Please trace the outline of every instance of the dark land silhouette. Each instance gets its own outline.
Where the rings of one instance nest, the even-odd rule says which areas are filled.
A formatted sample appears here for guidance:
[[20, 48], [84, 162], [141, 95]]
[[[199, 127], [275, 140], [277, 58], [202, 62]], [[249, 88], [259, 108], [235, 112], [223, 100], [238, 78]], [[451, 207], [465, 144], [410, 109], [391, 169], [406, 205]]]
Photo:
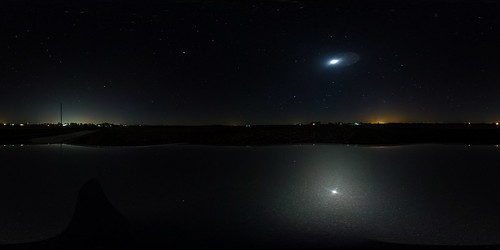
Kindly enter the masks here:
[[[98, 128], [90, 126], [80, 126], [62, 127], [55, 125], [50, 126], [44, 125], [26, 125], [22, 127], [18, 125], [14, 126], [0, 126], [0, 144], [28, 144], [33, 143], [32, 140], [38, 138], [57, 136], [65, 134], [69, 134], [81, 131], [90, 130], [97, 130]], [[62, 143], [71, 142], [68, 140], [64, 140], [60, 142]]]
[[[232, 145], [245, 146], [297, 144], [347, 144], [390, 145], [426, 143], [447, 144], [496, 145], [500, 144], [500, 126], [493, 124], [346, 124], [317, 124], [313, 125], [293, 125], [253, 126], [249, 127], [243, 126], [119, 126], [97, 128], [92, 126], [56, 127], [38, 127], [0, 128], [0, 144], [43, 143], [45, 140], [33, 140], [41, 137], [46, 138], [63, 134], [69, 134], [67, 138], [48, 140], [44, 143], [62, 143], [84, 145], [113, 146], [157, 145], [162, 144], [182, 143], [205, 145]], [[96, 132], [83, 135], [70, 136], [71, 134], [83, 130], [91, 130]]]

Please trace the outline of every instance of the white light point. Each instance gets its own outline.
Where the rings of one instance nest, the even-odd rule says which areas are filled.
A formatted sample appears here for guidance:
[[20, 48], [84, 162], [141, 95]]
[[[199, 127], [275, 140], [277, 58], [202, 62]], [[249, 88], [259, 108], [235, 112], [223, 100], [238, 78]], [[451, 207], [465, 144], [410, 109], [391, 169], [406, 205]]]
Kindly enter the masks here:
[[338, 191], [337, 190], [333, 190], [330, 192], [334, 195], [338, 194]]
[[340, 60], [336, 59], [334, 59], [330, 61], [329, 64], [332, 65], [336, 64], [340, 62]]

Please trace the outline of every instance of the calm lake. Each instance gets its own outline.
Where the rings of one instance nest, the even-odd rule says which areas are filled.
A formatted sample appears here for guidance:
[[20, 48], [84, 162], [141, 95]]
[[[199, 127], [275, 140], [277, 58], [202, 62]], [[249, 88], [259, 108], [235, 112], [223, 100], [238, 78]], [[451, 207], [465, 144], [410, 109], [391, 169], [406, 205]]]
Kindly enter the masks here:
[[137, 225], [137, 234], [155, 241], [157, 236], [147, 233], [161, 227], [171, 228], [172, 234], [181, 234], [185, 237], [219, 239], [237, 235], [254, 239], [314, 241], [349, 237], [415, 244], [500, 244], [500, 185], [499, 176], [500, 148], [494, 146], [420, 145], [382, 147], [369, 147], [338, 145], [311, 145], [248, 147], [228, 147], [176, 145], [141, 147], [88, 147], [65, 145], [26, 145], [22, 146], [0, 146], [0, 244], [36, 241], [58, 235], [70, 222], [79, 190], [85, 182], [93, 178], [99, 180], [110, 202], [129, 221]]

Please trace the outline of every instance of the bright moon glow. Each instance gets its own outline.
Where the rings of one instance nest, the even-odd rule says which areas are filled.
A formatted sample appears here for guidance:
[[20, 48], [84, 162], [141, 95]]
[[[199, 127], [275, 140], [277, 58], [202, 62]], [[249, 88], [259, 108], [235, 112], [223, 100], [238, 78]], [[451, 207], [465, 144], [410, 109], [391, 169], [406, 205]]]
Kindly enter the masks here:
[[329, 64], [334, 65], [332, 64], [336, 64], [341, 60], [336, 59], [334, 59], [330, 61]]
[[338, 191], [336, 190], [332, 190], [331, 193], [334, 194], [338, 194]]

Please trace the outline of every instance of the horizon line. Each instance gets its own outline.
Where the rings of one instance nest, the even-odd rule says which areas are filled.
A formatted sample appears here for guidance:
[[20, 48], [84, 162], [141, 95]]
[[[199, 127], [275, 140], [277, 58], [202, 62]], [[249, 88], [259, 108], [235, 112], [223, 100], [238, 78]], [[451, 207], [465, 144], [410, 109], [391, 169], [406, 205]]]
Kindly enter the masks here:
[[[344, 125], [342, 124], [351, 125], [349, 124], [358, 125], [365, 124], [376, 125], [399, 124], [448, 124], [481, 125], [499, 125], [499, 122], [363, 122], [359, 121], [351, 122], [328, 122], [312, 121], [314, 122], [300, 123], [277, 123], [269, 124], [259, 123], [251, 124], [253, 123], [229, 124], [219, 124], [215, 123], [211, 124], [159, 124], [137, 123], [124, 123], [102, 122], [71, 122], [63, 123], [62, 122], [63, 126], [88, 125], [93, 125], [97, 126], [100, 125], [127, 126], [184, 126], [188, 127], [203, 126], [220, 126], [235, 127], [244, 126], [248, 127], [253, 126], [313, 126], [336, 125]], [[60, 126], [62, 124], [60, 122], [56, 123], [47, 122], [39, 123], [32, 123], [28, 122], [24, 123], [14, 122], [0, 122], [0, 126], [14, 126], [16, 125], [21, 126], [52, 125], [56, 126]]]

